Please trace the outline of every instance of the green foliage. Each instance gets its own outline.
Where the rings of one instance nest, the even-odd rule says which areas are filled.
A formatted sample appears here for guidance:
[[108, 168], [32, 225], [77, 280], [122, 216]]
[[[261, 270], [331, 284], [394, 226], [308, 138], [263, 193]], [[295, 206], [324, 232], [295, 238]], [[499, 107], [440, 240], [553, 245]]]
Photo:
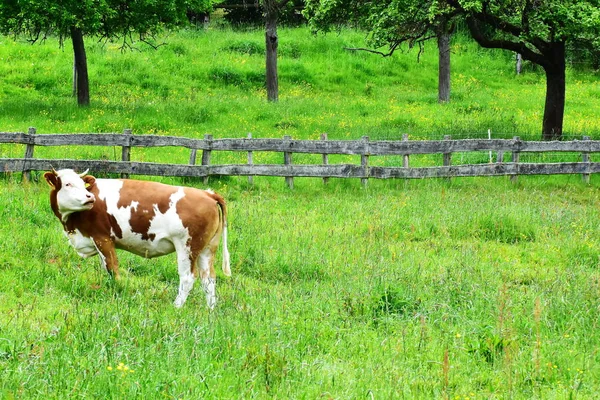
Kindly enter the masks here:
[[28, 0], [24, 1], [6, 0], [0, 6], [0, 32], [16, 34], [28, 34], [34, 41], [49, 35], [57, 35], [62, 40], [70, 35], [70, 29], [77, 26], [85, 36], [98, 36], [107, 40], [120, 38], [126, 41], [130, 41], [133, 34], [138, 34], [142, 39], [147, 36], [156, 34], [160, 29], [183, 24], [187, 20], [186, 11], [201, 12], [211, 11], [215, 0], [140, 0], [136, 1], [112, 0], [70, 1], [60, 2], [45, 0]]
[[360, 0], [307, 0], [305, 13], [313, 30], [327, 31], [336, 26], [351, 24], [356, 24], [369, 32], [369, 43], [374, 47], [390, 46], [392, 49], [400, 43], [407, 41], [411, 44], [432, 37], [441, 21], [449, 21], [462, 18], [475, 18], [490, 25], [487, 33], [500, 40], [508, 38], [515, 43], [529, 43], [536, 48], [540, 40], [547, 42], [568, 42], [575, 41], [591, 43], [594, 48], [600, 48], [600, 3], [596, 0], [581, 0], [573, 2], [566, 2], [558, 0], [548, 0], [533, 3], [520, 1], [516, 2], [473, 0], [437, 1], [390, 0], [375, 2]]
[[[254, 0], [226, 0], [218, 2], [225, 10], [224, 18], [232, 27], [249, 26], [264, 26], [264, 14], [265, 12], [264, 1]], [[295, 0], [281, 1], [278, 3], [282, 3], [278, 13], [278, 22], [285, 26], [296, 26], [304, 22], [302, 15], [296, 11], [302, 8], [304, 0]]]

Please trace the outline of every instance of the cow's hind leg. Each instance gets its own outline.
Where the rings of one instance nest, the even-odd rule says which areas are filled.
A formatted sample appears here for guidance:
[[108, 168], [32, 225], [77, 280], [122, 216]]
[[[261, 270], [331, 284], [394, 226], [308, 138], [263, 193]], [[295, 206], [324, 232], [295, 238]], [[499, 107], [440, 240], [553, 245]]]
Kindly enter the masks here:
[[195, 282], [195, 277], [192, 268], [196, 260], [189, 247], [184, 244], [175, 244], [176, 252], [177, 254], [178, 270], [180, 281], [178, 294], [174, 302], [175, 307], [179, 308], [183, 306]]
[[199, 271], [203, 287], [206, 297], [207, 304], [210, 309], [214, 308], [217, 300], [216, 295], [216, 274], [214, 268], [214, 260], [216, 249], [216, 247], [210, 245], [201, 251], [198, 259]]

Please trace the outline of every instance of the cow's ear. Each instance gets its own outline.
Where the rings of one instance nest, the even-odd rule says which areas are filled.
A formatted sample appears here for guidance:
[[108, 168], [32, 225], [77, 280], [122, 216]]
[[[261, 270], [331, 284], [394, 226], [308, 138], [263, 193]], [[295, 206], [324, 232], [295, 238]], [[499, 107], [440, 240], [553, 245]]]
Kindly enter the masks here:
[[50, 187], [55, 188], [57, 187], [57, 177], [55, 173], [53, 172], [46, 172], [44, 175], [44, 177], [46, 181]]
[[94, 177], [90, 175], [87, 175], [82, 178], [85, 184], [85, 188], [86, 186], [87, 190], [91, 190], [95, 184], [96, 180], [95, 177]]

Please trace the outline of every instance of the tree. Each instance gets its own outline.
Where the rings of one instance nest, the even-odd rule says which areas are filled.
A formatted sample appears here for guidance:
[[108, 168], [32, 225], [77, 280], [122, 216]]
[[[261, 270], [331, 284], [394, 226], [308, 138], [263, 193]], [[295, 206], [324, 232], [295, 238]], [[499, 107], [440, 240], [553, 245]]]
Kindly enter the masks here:
[[472, 36], [483, 47], [504, 49], [521, 54], [523, 59], [539, 65], [544, 69], [546, 76], [546, 97], [542, 127], [542, 139], [547, 140], [561, 139], [562, 135], [565, 100], [565, 72], [566, 66], [565, 47], [573, 41], [591, 43], [597, 48], [600, 41], [600, 0], [574, 0], [567, 2], [560, 0], [428, 0], [421, 2], [417, 0], [383, 0], [376, 2], [365, 0], [307, 0], [307, 12], [311, 25], [319, 27], [328, 27], [336, 23], [356, 22], [370, 33], [370, 42], [376, 46], [388, 45], [391, 52], [403, 42], [414, 43], [429, 39], [431, 31], [445, 19], [464, 18]]
[[542, 140], [558, 140], [562, 138], [566, 85], [566, 50], [567, 44], [574, 41], [585, 42], [598, 42], [600, 34], [600, 0], [582, 0], [565, 2], [561, 0], [478, 1], [447, 0], [451, 5], [466, 16], [467, 25], [472, 36], [482, 47], [506, 49], [521, 54], [522, 58], [538, 65], [544, 69], [546, 77], [546, 94], [542, 130]]
[[[386, 57], [392, 55], [403, 43], [407, 43], [409, 47], [417, 46], [421, 47], [423, 42], [430, 39], [437, 39], [439, 64], [438, 73], [438, 102], [446, 102], [450, 100], [450, 45], [451, 33], [454, 29], [454, 20], [456, 16], [456, 11], [440, 0], [384, 0], [376, 2], [365, 0], [307, 0], [305, 15], [308, 19], [311, 27], [314, 31], [326, 31], [350, 24], [368, 32], [367, 42], [371, 48], [360, 48], [354, 50], [364, 50], [379, 54]], [[387, 47], [387, 51], [373, 50]]]
[[76, 88], [78, 104], [84, 106], [90, 103], [89, 84], [84, 36], [95, 36], [103, 40], [122, 40], [124, 48], [131, 46], [136, 35], [139, 41], [146, 41], [148, 37], [154, 35], [162, 28], [175, 26], [187, 22], [186, 11], [192, 9], [197, 11], [210, 9], [214, 1], [207, 0], [67, 0], [59, 2], [48, 0], [4, 0], [0, 5], [0, 33], [19, 35], [23, 34], [28, 35], [32, 43], [45, 39], [50, 35], [58, 37], [61, 43], [67, 38], [71, 38], [73, 45]]
[[278, 38], [277, 27], [279, 15], [281, 11], [291, 0], [263, 0], [263, 4], [265, 19], [265, 35], [266, 57], [266, 79], [267, 97], [268, 101], [274, 102], [278, 102], [278, 79], [277, 60]]

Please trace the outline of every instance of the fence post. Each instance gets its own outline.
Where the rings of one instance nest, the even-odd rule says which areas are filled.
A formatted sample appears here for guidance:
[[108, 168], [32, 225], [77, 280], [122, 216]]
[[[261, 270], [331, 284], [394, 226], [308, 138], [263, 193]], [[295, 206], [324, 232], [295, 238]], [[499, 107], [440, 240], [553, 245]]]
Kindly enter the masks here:
[[365, 176], [364, 178], [361, 178], [361, 183], [363, 187], [366, 187], [368, 182], [369, 170], [368, 162], [369, 158], [370, 149], [369, 148], [369, 137], [367, 136], [363, 136], [362, 139], [364, 146], [363, 154], [361, 156], [361, 165], [363, 168]]
[[[328, 158], [328, 154], [324, 154], [326, 153], [322, 154], [322, 159], [323, 165], [328, 165], [329, 163]], [[328, 140], [328, 136], [327, 133], [323, 133], [320, 135], [320, 139], [323, 141], [324, 141]], [[326, 185], [328, 182], [329, 178], [327, 177], [323, 177], [323, 183]]]
[[[510, 179], [512, 183], [517, 183], [518, 177], [518, 165], [520, 157], [520, 153], [517, 149], [512, 152], [512, 162], [515, 166], [516, 171], [514, 175], [511, 175]], [[514, 139], [515, 143], [517, 146], [520, 141], [520, 136], [516, 136], [512, 139]]]
[[[589, 152], [582, 152], [582, 163], [585, 163], [589, 164], [585, 166], [585, 171], [589, 171], [590, 156]], [[582, 174], [582, 178], [585, 183], [588, 184], [590, 183], [590, 174], [591, 173], [587, 172]], [[590, 140], [590, 136], [583, 136], [583, 140], [585, 141], [589, 141]]]
[[503, 150], [499, 150], [497, 153], [497, 158], [496, 162], [499, 163], [503, 163], [504, 161], [504, 152]]
[[[443, 153], [443, 166], [451, 166], [452, 158], [452, 153], [450, 152], [446, 152], [448, 153]], [[451, 136], [449, 135], [444, 135], [444, 140], [447, 141], [451, 139]], [[451, 177], [449, 176], [445, 178], [446, 180], [450, 181]]]
[[[247, 161], [248, 165], [253, 165], [253, 153], [252, 151], [248, 151], [247, 157]], [[253, 185], [253, 176], [249, 175], [248, 177], [248, 181], [249, 185]], [[252, 133], [248, 133], [247, 135], [247, 139], [252, 139]]]
[[[127, 145], [122, 147], [122, 161], [125, 162], [129, 162], [130, 160], [130, 151], [131, 147], [130, 147], [132, 131], [131, 129], [125, 129], [123, 133], [126, 139]], [[123, 179], [127, 179], [129, 178], [129, 174], [127, 173], [121, 173], [121, 178]]]
[[[409, 154], [404, 154], [403, 157], [403, 168], [409, 168]], [[403, 134], [402, 137], [402, 141], [407, 142], [408, 140], [408, 134]]]
[[[290, 152], [284, 152], [284, 164], [287, 165], [291, 165], [292, 163], [292, 153]], [[290, 189], [293, 189], [294, 186], [293, 181], [293, 176], [288, 176], [284, 178], [287, 184]], [[283, 137], [284, 141], [288, 141], [292, 138], [291, 137], [287, 135]]]
[[[33, 158], [34, 151], [34, 147], [35, 145], [33, 143], [34, 139], [33, 137], [29, 138], [31, 139], [32, 143], [26, 145], [26, 148], [24, 157], [25, 159], [29, 159]], [[24, 163], [24, 168], [22, 178], [25, 181], [31, 181], [31, 174], [30, 170], [26, 169], [26, 160]], [[30, 127], [28, 130], [28, 134], [32, 136], [36, 134], [36, 128]]]
[[197, 150], [198, 149], [191, 149], [190, 157], [189, 162], [190, 165], [194, 165], [196, 164]]
[[[210, 134], [205, 134], [204, 139], [207, 141], [208, 145], [208, 149], [203, 150], [202, 154], [201, 165], [204, 166], [209, 166], [210, 162], [211, 153], [212, 141], [213, 136]], [[208, 171], [203, 180], [204, 185], [207, 185], [209, 180], [209, 174]]]

